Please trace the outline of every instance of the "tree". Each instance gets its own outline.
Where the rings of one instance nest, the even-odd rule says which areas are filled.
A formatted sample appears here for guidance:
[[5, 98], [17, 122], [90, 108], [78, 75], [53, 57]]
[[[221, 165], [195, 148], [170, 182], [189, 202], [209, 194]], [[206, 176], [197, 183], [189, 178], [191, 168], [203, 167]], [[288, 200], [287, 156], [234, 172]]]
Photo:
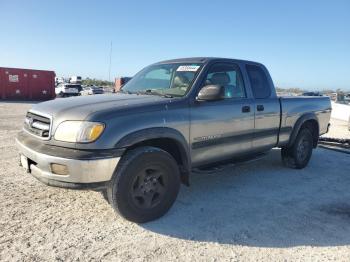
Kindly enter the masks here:
[[106, 80], [101, 80], [93, 78], [94, 79], [87, 78], [83, 80], [82, 79], [82, 83], [83, 85], [87, 85], [104, 86], [114, 86], [114, 83], [112, 82], [110, 82]]
[[291, 93], [300, 94], [305, 92], [305, 90], [298, 88], [284, 88], [276, 87], [276, 91], [281, 93], [285, 92], [286, 93]]

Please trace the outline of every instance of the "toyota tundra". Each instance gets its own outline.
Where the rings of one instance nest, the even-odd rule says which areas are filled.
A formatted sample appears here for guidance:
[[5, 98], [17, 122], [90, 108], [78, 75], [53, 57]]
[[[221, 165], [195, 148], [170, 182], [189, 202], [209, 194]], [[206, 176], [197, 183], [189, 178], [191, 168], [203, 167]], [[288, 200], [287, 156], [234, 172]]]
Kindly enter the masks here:
[[36, 104], [26, 114], [23, 129], [17, 137], [21, 165], [37, 179], [48, 185], [76, 189], [92, 189], [105, 190], [109, 202], [119, 214], [130, 221], [141, 223], [156, 219], [165, 214], [175, 201], [181, 183], [188, 185], [191, 169], [216, 163], [229, 159], [248, 157], [268, 151], [276, 147], [281, 149], [282, 162], [288, 167], [299, 169], [306, 167], [317, 144], [319, 136], [327, 132], [331, 113], [331, 105], [329, 97], [278, 97], [268, 71], [264, 65], [255, 62], [221, 58], [186, 58], [165, 61], [153, 64], [143, 69], [127, 82], [117, 94], [109, 94], [61, 99]]

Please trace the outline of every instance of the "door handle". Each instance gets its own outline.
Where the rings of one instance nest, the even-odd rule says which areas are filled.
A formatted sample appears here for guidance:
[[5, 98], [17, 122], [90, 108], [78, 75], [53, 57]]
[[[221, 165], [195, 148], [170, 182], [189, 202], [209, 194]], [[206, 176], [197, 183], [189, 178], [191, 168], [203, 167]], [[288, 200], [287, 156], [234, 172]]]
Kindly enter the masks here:
[[264, 106], [262, 105], [257, 105], [257, 111], [264, 111]]
[[251, 112], [250, 111], [250, 106], [243, 106], [242, 108], [242, 112], [245, 113]]

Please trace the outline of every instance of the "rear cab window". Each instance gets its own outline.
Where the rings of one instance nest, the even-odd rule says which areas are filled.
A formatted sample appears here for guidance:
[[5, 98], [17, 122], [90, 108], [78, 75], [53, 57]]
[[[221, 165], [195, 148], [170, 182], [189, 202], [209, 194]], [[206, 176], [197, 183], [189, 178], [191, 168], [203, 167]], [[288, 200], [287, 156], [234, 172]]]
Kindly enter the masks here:
[[246, 68], [250, 83], [254, 98], [257, 99], [262, 99], [269, 98], [271, 95], [271, 89], [265, 72], [261, 67], [254, 65], [246, 65]]

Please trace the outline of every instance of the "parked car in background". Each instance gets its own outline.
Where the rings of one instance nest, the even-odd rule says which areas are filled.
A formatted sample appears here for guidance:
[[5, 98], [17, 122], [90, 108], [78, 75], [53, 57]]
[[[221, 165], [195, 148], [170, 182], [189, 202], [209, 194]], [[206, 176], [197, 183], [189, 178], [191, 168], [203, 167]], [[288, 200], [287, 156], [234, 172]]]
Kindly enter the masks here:
[[80, 93], [82, 94], [80, 95], [88, 95], [103, 94], [104, 92], [103, 88], [94, 86], [86, 86], [88, 87], [84, 87]]
[[301, 95], [304, 96], [322, 96], [324, 95], [320, 92], [305, 92]]
[[344, 101], [348, 104], [350, 104], [350, 93], [346, 94], [344, 96]]
[[59, 85], [58, 84], [66, 82], [64, 78], [62, 77], [55, 77], [55, 86]]
[[55, 89], [56, 96], [65, 97], [72, 96], [76, 96], [80, 95], [80, 90], [81, 92], [82, 88], [80, 84], [79, 84], [61, 83], [57, 85]]

